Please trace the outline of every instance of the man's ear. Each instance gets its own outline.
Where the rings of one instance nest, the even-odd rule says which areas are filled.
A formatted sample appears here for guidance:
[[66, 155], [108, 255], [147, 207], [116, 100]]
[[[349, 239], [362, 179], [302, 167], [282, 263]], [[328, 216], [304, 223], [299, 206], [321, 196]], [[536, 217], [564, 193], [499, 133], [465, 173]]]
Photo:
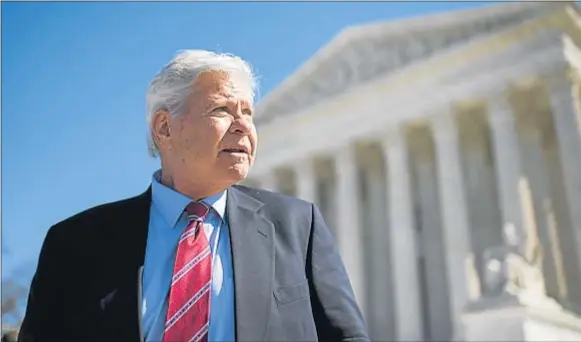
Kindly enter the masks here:
[[166, 110], [161, 110], [155, 113], [152, 123], [152, 127], [153, 137], [159, 149], [163, 147], [167, 148], [171, 148], [171, 138], [170, 140], [171, 132], [170, 124], [171, 114]]

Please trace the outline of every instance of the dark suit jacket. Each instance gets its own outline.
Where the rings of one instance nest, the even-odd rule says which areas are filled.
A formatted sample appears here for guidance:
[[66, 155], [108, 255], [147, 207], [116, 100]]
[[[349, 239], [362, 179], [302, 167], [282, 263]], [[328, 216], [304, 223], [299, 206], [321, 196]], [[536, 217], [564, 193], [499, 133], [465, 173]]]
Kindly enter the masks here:
[[[369, 341], [362, 315], [355, 301], [349, 280], [331, 235], [319, 211], [314, 205], [298, 199], [258, 189], [235, 185], [230, 189], [227, 200], [227, 215], [231, 235], [235, 284], [236, 336], [237, 341]], [[144, 262], [151, 198], [151, 192], [149, 188], [145, 193], [129, 199], [97, 206], [58, 223], [49, 230], [43, 244], [37, 269], [32, 282], [25, 318], [20, 330], [19, 341], [47, 342], [52, 341], [139, 341], [138, 272]]]

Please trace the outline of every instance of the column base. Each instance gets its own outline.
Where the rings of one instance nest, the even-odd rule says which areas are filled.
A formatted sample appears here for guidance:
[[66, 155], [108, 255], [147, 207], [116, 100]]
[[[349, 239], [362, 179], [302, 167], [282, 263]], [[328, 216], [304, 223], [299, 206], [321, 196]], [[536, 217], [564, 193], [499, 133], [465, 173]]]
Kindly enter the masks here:
[[533, 301], [523, 302], [522, 298], [508, 294], [490, 298], [483, 298], [470, 304], [462, 315], [463, 341], [581, 341], [581, 318], [564, 309], [552, 299], [538, 297]]

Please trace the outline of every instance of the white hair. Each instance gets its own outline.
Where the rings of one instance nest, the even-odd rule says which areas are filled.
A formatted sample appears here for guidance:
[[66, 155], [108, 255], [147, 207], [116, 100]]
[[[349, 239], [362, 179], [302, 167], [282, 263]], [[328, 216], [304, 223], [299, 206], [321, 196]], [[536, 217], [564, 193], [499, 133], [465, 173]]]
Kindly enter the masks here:
[[254, 101], [258, 85], [256, 78], [249, 63], [239, 57], [229, 54], [220, 54], [203, 50], [186, 50], [179, 53], [164, 67], [157, 74], [150, 83], [146, 96], [146, 120], [148, 127], [147, 143], [149, 154], [154, 158], [160, 154], [152, 132], [152, 120], [156, 113], [162, 110], [166, 110], [172, 115], [178, 115], [184, 112], [188, 98], [191, 93], [193, 84], [200, 74], [210, 71], [222, 71], [239, 75], [244, 82], [241, 86], [246, 86], [249, 93]]

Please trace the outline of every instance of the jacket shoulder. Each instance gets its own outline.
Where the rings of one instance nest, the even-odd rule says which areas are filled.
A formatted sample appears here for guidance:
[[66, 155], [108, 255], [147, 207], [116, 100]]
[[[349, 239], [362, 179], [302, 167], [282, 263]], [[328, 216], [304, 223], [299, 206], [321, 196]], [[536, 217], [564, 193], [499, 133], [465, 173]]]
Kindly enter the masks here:
[[145, 204], [147, 200], [148, 190], [146, 192], [137, 196], [122, 199], [101, 204], [88, 208], [82, 211], [60, 221], [55, 224], [49, 229], [49, 234], [52, 230], [54, 233], [58, 232], [58, 235], [76, 232], [80, 234], [86, 233], [86, 230], [92, 227], [103, 226], [103, 223], [117, 219], [123, 215], [132, 212], [141, 204]]
[[263, 203], [268, 207], [278, 207], [283, 206], [287, 209], [297, 209], [306, 210], [310, 211], [313, 203], [292, 196], [263, 189], [259, 188], [251, 187], [243, 185], [235, 185], [234, 187], [238, 190], [255, 199]]

